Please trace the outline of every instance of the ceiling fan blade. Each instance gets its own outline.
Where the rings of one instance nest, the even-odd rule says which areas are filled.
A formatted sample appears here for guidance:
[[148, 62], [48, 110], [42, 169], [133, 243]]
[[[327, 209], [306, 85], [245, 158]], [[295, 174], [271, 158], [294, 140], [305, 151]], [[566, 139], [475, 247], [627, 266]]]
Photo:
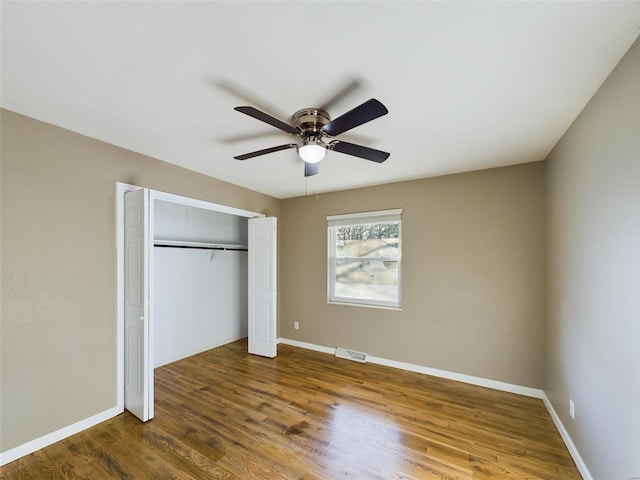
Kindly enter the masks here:
[[390, 155], [390, 153], [359, 145], [336, 140], [329, 144], [330, 148], [335, 151], [369, 160], [374, 162], [381, 163], [385, 161]]
[[272, 105], [271, 105], [265, 100], [261, 98], [255, 93], [251, 92], [247, 89], [238, 83], [229, 79], [222, 79], [214, 82], [215, 86], [231, 94], [249, 104], [277, 118], [286, 118], [286, 114], [282, 113]]
[[319, 163], [312, 163], [304, 162], [305, 164], [305, 177], [307, 177], [315, 175], [319, 173]]
[[324, 102], [320, 108], [326, 111], [330, 110], [332, 107], [355, 90], [361, 87], [361, 83], [359, 80], [354, 78], [343, 87], [330, 98]]
[[330, 136], [336, 136], [351, 129], [375, 119], [388, 113], [387, 109], [382, 103], [375, 99], [371, 99], [367, 101], [333, 120], [323, 127], [321, 130]]
[[233, 109], [235, 110], [257, 119], [273, 126], [290, 134], [297, 135], [301, 133], [298, 129], [280, 120], [253, 107], [249, 106], [240, 106]]
[[[277, 137], [281, 135], [280, 132], [270, 129], [267, 131], [257, 132], [225, 136], [217, 138], [216, 140], [224, 144], [232, 144], [244, 142], [250, 140], [254, 140], [272, 137]], [[348, 136], [351, 138], [351, 135]], [[366, 138], [365, 141], [366, 144]]]
[[241, 160], [246, 160], [250, 158], [267, 154], [279, 151], [297, 147], [297, 144], [286, 144], [261, 150], [248, 153], [243, 155], [235, 156], [234, 159]]

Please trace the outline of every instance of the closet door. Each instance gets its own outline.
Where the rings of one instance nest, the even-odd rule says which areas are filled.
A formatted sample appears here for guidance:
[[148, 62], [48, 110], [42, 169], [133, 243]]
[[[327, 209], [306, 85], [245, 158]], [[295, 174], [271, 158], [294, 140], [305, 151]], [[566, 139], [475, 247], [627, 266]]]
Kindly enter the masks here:
[[274, 358], [277, 354], [277, 322], [276, 311], [277, 307], [276, 296], [276, 258], [277, 222], [275, 217], [267, 217], [265, 218], [251, 218], [248, 222], [248, 321], [248, 353]]
[[150, 358], [149, 288], [149, 189], [141, 189], [125, 193], [125, 276], [125, 310], [124, 314], [125, 376], [124, 402], [126, 409], [145, 422], [154, 416], [151, 406], [153, 401], [153, 392], [152, 388], [153, 376], [152, 364]]

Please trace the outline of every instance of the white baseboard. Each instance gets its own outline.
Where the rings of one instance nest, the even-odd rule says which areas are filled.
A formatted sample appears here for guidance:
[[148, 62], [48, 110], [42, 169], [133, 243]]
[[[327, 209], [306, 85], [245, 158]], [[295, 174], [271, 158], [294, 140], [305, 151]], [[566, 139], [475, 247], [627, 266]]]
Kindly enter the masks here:
[[584, 480], [593, 480], [593, 478], [589, 471], [580, 454], [552, 405], [545, 392], [542, 399], [553, 421], [577, 467]]
[[542, 398], [544, 392], [539, 389], [512, 384], [459, 373], [436, 369], [408, 363], [391, 360], [367, 355], [368, 362], [414, 372], [457, 381], [464, 383], [522, 395], [537, 398]]
[[[436, 369], [419, 365], [391, 360], [379, 357], [371, 356], [367, 354], [367, 362], [419, 373], [453, 380], [484, 387], [541, 399], [544, 399], [544, 392], [539, 389], [531, 388], [483, 378]], [[324, 353], [334, 354], [335, 348], [327, 347], [284, 338], [281, 338], [277, 341], [284, 344], [317, 351]]]
[[59, 441], [116, 416], [124, 411], [117, 406], [75, 423], [11, 449], [4, 452], [0, 452], [0, 467]]
[[335, 351], [335, 348], [321, 346], [295, 340], [283, 338], [278, 338], [278, 344], [282, 343], [288, 345], [302, 348], [329, 354], [333, 355]]

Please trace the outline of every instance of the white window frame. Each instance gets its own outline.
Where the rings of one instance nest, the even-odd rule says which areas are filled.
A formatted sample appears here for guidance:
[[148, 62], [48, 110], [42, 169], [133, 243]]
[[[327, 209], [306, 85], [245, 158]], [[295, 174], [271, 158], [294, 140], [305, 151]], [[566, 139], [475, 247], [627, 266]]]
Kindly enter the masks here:
[[[326, 215], [327, 223], [328, 248], [327, 289], [327, 302], [333, 304], [348, 305], [401, 310], [402, 287], [401, 283], [402, 245], [402, 209], [385, 210], [335, 215]], [[335, 272], [337, 259], [336, 254], [336, 241], [335, 228], [341, 226], [358, 225], [384, 222], [387, 221], [399, 221], [399, 257], [376, 257], [376, 260], [397, 262], [398, 281], [397, 286], [397, 301], [389, 301], [335, 296]], [[339, 257], [340, 261], [351, 260], [355, 261], [362, 260], [362, 257], [355, 258], [345, 257]]]

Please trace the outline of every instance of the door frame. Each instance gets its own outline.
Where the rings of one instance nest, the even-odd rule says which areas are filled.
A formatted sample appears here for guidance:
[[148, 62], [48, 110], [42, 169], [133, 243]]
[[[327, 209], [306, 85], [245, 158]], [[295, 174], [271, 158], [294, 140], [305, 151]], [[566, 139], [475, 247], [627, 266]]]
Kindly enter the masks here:
[[[116, 315], [116, 382], [117, 408], [119, 414], [124, 411], [125, 354], [124, 341], [124, 274], [125, 270], [124, 259], [124, 231], [125, 227], [124, 210], [124, 196], [127, 192], [141, 189], [146, 187], [139, 186], [120, 182], [116, 182], [116, 190], [115, 194], [116, 208], [116, 306], [117, 310]], [[150, 195], [149, 202], [150, 206], [157, 200], [162, 200], [178, 204], [250, 218], [263, 218], [265, 214], [237, 208], [193, 198], [156, 190], [149, 189]], [[150, 301], [149, 310], [149, 319], [150, 331], [153, 331], [153, 305]], [[154, 232], [152, 227], [154, 219], [150, 218], [150, 227], [149, 238], [150, 248], [152, 248]], [[149, 283], [150, 299], [152, 296], [152, 265], [150, 265]], [[152, 363], [153, 358], [149, 358]]]

